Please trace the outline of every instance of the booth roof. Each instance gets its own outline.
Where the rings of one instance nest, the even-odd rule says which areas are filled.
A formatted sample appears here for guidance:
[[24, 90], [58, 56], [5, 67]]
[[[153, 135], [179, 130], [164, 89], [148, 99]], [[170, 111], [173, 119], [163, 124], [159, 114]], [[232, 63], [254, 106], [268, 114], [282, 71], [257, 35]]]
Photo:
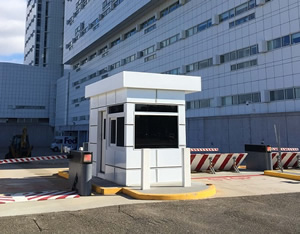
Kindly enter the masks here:
[[100, 95], [105, 93], [124, 88], [145, 89], [170, 90], [177, 91], [184, 91], [185, 93], [189, 93], [201, 91], [201, 77], [191, 76], [176, 75], [162, 74], [152, 73], [134, 72], [124, 71], [107, 78], [99, 81], [89, 85], [85, 87], [85, 94], [86, 98]]

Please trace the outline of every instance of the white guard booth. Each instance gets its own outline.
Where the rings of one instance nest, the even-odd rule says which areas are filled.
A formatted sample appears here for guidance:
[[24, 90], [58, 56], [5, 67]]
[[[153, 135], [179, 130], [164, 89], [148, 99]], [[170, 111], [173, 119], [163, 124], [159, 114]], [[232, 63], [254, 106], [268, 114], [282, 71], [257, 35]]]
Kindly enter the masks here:
[[89, 151], [93, 152], [93, 175], [125, 186], [139, 186], [148, 181], [152, 185], [164, 184], [169, 185], [180, 183], [185, 186], [190, 186], [191, 182], [190, 175], [190, 153], [186, 146], [185, 96], [186, 93], [201, 91], [201, 77], [133, 72], [125, 71], [87, 86], [85, 90], [85, 96], [90, 99], [90, 114]]

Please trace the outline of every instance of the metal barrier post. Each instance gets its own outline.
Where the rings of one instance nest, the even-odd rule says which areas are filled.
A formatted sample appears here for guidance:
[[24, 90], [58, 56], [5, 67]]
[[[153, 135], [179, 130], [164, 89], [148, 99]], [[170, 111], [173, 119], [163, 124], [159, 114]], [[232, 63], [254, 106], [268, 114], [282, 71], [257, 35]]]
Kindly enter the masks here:
[[141, 176], [141, 189], [144, 190], [150, 189], [150, 151], [151, 153], [150, 149], [142, 149], [142, 155]]
[[300, 155], [297, 155], [297, 168], [300, 169]]
[[237, 166], [236, 161], [236, 157], [233, 157], [233, 168], [236, 173], [240, 173], [240, 172]]
[[212, 162], [213, 158], [212, 160], [212, 157], [209, 157], [210, 164], [209, 165], [209, 169], [211, 174], [216, 174], [213, 163]]
[[276, 156], [277, 158], [277, 160], [278, 166], [282, 173], [283, 171], [283, 167], [281, 159], [281, 153], [278, 153], [280, 154]]

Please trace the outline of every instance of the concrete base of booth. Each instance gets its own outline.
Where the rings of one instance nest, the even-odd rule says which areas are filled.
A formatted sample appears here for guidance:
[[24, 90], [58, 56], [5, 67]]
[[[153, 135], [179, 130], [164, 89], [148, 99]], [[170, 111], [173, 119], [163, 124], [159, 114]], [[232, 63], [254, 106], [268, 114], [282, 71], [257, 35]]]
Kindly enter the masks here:
[[[126, 187], [120, 186], [112, 182], [98, 178], [99, 177], [93, 177], [92, 182], [92, 190], [97, 193], [105, 195], [116, 195], [122, 193], [127, 195], [133, 198], [141, 200], [196, 200], [203, 199], [214, 196], [216, 194], [216, 190], [215, 186], [211, 184], [197, 183], [192, 183], [191, 187], [183, 187], [178, 183], [171, 184], [166, 185], [162, 183], [154, 186], [147, 190], [143, 190], [139, 187]], [[68, 179], [68, 172], [59, 172], [58, 175], [64, 178]]]
[[182, 185], [178, 183], [169, 184], [159, 183], [161, 184], [156, 184], [149, 189], [143, 190], [139, 187], [128, 187], [118, 186], [117, 184], [101, 179], [97, 177], [94, 177], [92, 182], [93, 186], [93, 191], [105, 195], [114, 195], [122, 193], [127, 195], [133, 198], [141, 200], [195, 200], [207, 198], [215, 195], [216, 191], [215, 186], [211, 184], [207, 185], [203, 183], [192, 183], [191, 187], [182, 187]]

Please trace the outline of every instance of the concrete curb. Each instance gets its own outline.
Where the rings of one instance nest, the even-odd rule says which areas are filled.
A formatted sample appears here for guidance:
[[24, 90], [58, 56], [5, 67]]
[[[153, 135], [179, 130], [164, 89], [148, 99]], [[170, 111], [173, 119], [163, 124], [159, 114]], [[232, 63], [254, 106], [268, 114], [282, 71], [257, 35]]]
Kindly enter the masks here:
[[277, 172], [277, 171], [266, 170], [265, 172], [264, 170], [264, 175], [272, 176], [277, 177], [289, 179], [294, 180], [300, 181], [300, 173], [299, 175], [286, 173]]
[[122, 188], [120, 187], [102, 187], [95, 184], [92, 184], [92, 190], [97, 193], [105, 195], [116, 195], [118, 193], [122, 192]]
[[141, 193], [132, 189], [124, 188], [122, 190], [123, 193], [132, 197], [136, 199], [145, 200], [197, 200], [207, 198], [215, 195], [216, 193], [216, 189], [214, 185], [209, 184], [207, 189], [203, 190], [203, 191], [187, 193], [177, 194], [153, 194]]
[[59, 171], [58, 174], [58, 176], [63, 177], [61, 178], [69, 179], [69, 173], [64, 171]]
[[[119, 193], [122, 193], [127, 195], [133, 198], [141, 200], [195, 200], [204, 199], [215, 195], [216, 193], [216, 189], [214, 185], [210, 184], [208, 184], [208, 188], [204, 190], [196, 192], [185, 193], [173, 194], [155, 194], [143, 193], [124, 187], [102, 187], [95, 184], [92, 184], [92, 190], [97, 193], [105, 195], [115, 195]], [[59, 171], [57, 175], [68, 180], [69, 177], [69, 172]]]

